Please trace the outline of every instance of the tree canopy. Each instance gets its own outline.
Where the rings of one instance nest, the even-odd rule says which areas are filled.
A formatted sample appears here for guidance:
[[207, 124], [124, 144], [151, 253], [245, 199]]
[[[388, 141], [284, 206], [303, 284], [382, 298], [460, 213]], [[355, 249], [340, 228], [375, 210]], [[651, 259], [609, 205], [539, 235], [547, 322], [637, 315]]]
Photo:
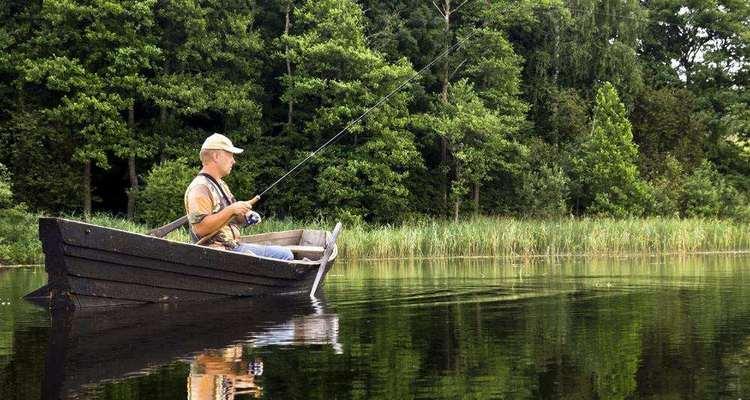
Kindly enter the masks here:
[[[166, 216], [179, 214], [180, 182], [197, 172], [197, 151], [205, 136], [220, 131], [246, 150], [228, 181], [239, 198], [259, 193], [425, 65], [437, 61], [264, 197], [261, 212], [301, 218], [332, 217], [382, 223], [420, 216], [459, 217], [476, 213], [527, 216], [582, 215], [618, 217], [652, 215], [747, 217], [750, 194], [750, 25], [750, 4], [735, 0], [570, 0], [537, 2], [497, 0], [442, 1], [294, 0], [6, 0], [0, 6], [0, 157], [5, 185], [13, 188], [12, 201], [51, 213], [108, 210], [159, 225]], [[438, 60], [434, 58], [461, 41], [460, 45]]]

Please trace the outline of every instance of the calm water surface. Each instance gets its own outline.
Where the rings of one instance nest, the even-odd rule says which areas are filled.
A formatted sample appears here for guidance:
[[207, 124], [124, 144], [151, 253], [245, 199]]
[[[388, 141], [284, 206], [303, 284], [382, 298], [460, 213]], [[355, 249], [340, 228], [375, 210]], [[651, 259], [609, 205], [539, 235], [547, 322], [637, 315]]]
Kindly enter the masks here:
[[231, 398], [316, 399], [424, 399], [565, 398], [570, 399], [691, 398], [750, 398], [750, 256], [708, 256], [704, 257], [590, 260], [577, 259], [521, 265], [499, 260], [402, 261], [338, 264], [328, 277], [324, 297], [313, 301], [303, 298], [227, 301], [189, 305], [153, 306], [53, 315], [20, 299], [23, 294], [40, 286], [47, 280], [42, 268], [0, 269], [0, 399], [76, 398], [81, 399], [227, 399]]

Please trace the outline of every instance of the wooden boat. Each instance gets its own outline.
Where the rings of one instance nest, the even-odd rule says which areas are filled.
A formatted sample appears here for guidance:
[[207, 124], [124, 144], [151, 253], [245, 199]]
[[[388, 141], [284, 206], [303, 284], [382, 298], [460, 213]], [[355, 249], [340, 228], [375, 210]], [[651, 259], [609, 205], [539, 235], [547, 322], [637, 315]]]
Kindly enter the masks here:
[[340, 225], [332, 232], [302, 229], [245, 236], [241, 237], [241, 242], [285, 246], [293, 252], [295, 260], [286, 261], [243, 254], [155, 237], [61, 218], [39, 218], [39, 233], [45, 255], [45, 266], [48, 277], [48, 285], [27, 295], [27, 299], [42, 299], [50, 301], [52, 307], [80, 308], [86, 307], [207, 300], [230, 296], [256, 296], [310, 292], [318, 274], [321, 283], [337, 257], [335, 238]]

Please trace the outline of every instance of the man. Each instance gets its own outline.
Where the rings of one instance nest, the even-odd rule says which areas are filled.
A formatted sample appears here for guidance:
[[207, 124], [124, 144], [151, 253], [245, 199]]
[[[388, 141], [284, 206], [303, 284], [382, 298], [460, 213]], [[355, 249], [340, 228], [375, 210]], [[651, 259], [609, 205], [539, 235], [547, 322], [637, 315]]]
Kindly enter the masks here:
[[246, 216], [252, 209], [250, 202], [236, 200], [222, 178], [229, 175], [235, 162], [234, 155], [242, 153], [243, 150], [233, 146], [232, 142], [224, 135], [216, 133], [207, 138], [201, 147], [200, 158], [203, 166], [199, 174], [193, 180], [185, 192], [184, 201], [193, 242], [206, 238], [202, 244], [231, 251], [252, 254], [257, 256], [289, 260], [294, 258], [290, 250], [280, 246], [265, 246], [239, 242], [240, 235], [239, 227], [247, 225]]

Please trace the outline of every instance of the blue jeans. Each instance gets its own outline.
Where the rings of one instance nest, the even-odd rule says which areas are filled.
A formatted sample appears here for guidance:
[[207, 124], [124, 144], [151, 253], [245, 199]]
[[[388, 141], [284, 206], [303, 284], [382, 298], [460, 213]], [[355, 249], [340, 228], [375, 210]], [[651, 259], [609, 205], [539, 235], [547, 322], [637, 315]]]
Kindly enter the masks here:
[[239, 246], [231, 250], [234, 252], [245, 253], [263, 257], [285, 260], [292, 260], [294, 257], [292, 252], [288, 249], [281, 246], [270, 246], [246, 243], [240, 243]]

